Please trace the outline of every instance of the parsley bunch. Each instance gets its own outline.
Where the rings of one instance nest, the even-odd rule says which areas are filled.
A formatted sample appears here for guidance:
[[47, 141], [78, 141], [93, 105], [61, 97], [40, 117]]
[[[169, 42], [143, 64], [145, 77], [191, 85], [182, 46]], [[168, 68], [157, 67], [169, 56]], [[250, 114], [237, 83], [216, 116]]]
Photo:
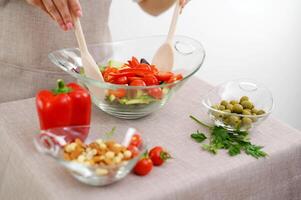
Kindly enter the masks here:
[[[218, 126], [214, 126], [212, 127], [202, 122], [193, 116], [189, 117], [194, 120], [194, 121], [210, 130], [210, 135], [209, 144], [203, 144], [203, 149], [216, 155], [219, 149], [224, 149], [228, 150], [228, 154], [231, 156], [235, 156], [239, 154], [243, 151], [248, 155], [252, 156], [257, 159], [261, 157], [265, 157], [268, 155], [262, 150], [263, 146], [258, 146], [251, 143], [248, 132], [244, 131], [234, 130], [236, 131], [230, 131], [222, 127]], [[197, 131], [198, 132], [191, 134], [191, 138], [195, 140], [196, 142], [200, 143], [207, 139], [206, 135]]]

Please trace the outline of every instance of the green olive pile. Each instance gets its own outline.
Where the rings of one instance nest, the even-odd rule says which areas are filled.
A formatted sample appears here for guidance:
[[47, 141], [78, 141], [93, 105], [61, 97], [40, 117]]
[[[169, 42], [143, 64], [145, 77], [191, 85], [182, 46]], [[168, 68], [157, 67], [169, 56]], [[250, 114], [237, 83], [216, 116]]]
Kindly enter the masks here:
[[[265, 114], [265, 112], [266, 111], [257, 109], [247, 96], [242, 96], [239, 101], [233, 100], [229, 101], [223, 100], [218, 104], [212, 106], [213, 109], [219, 110], [229, 114], [223, 114], [216, 112], [212, 111], [212, 115], [216, 118], [222, 120], [224, 124], [229, 125], [236, 128], [236, 129], [240, 129], [242, 127], [246, 127], [244, 128], [249, 129], [251, 127], [252, 123], [256, 121], [257, 120], [255, 116]], [[231, 113], [234, 113], [244, 115], [248, 115], [248, 116], [252, 115], [255, 117], [243, 117], [239, 116], [231, 115]]]

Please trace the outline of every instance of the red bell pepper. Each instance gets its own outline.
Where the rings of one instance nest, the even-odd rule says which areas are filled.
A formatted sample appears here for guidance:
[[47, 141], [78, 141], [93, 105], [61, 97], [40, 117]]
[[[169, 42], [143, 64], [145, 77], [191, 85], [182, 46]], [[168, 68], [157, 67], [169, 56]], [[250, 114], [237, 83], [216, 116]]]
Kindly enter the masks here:
[[44, 130], [57, 127], [69, 126], [86, 125], [90, 125], [91, 113], [91, 99], [88, 91], [81, 87], [75, 83], [69, 83], [66, 87], [63, 80], [58, 80], [58, 87], [52, 91], [44, 90], [40, 91], [36, 96], [36, 105], [39, 118], [40, 122], [40, 126], [41, 130]]

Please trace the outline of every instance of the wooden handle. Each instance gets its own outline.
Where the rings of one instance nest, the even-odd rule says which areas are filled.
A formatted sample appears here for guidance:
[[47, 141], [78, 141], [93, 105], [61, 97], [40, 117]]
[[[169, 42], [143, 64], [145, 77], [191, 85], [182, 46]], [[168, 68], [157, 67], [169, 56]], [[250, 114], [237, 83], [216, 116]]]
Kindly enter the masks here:
[[178, 17], [180, 13], [182, 8], [181, 8], [179, 0], [177, 0], [176, 3], [174, 11], [173, 16], [170, 27], [167, 39], [167, 43], [172, 43], [176, 27], [178, 19]]
[[80, 21], [78, 18], [73, 16], [74, 23], [75, 29], [75, 33], [78, 43], [80, 50], [83, 53], [87, 53], [88, 51], [84, 35], [82, 29]]

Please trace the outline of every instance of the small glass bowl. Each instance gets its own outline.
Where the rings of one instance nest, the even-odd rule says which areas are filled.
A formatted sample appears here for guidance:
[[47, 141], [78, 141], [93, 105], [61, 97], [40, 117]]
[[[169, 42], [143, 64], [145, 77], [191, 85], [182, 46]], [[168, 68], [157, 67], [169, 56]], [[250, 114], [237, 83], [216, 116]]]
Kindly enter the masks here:
[[[240, 80], [235, 80], [224, 83], [216, 87], [206, 95], [203, 99], [202, 103], [208, 110], [208, 114], [210, 118], [216, 126], [221, 126], [231, 131], [237, 130], [244, 131], [248, 131], [254, 128], [266, 119], [270, 114], [274, 106], [273, 102], [273, 98], [271, 92], [264, 86], [252, 80], [246, 80], [238, 79]], [[242, 96], [247, 96], [254, 105], [256, 109], [263, 110], [266, 112], [264, 114], [256, 115], [246, 115], [226, 112], [213, 108], [214, 105], [219, 104], [223, 100], [229, 101], [234, 100], [239, 101]], [[248, 121], [252, 123], [243, 123], [243, 121]], [[242, 118], [248, 118], [252, 121], [244, 119]], [[237, 119], [235, 121], [231, 119]]]
[[[99, 81], [87, 77], [79, 72], [82, 71], [81, 55], [79, 49], [75, 48], [64, 49], [55, 51], [49, 54], [49, 58], [54, 64], [74, 77], [81, 84], [87, 88], [91, 88], [95, 87], [103, 92], [100, 94], [95, 94], [91, 91], [92, 100], [95, 105], [105, 112], [116, 117], [126, 119], [135, 119], [143, 117], [158, 110], [168, 102], [171, 96], [193, 75], [199, 70], [203, 63], [205, 56], [205, 52], [201, 43], [191, 38], [183, 36], [175, 36], [173, 43], [174, 55], [174, 66], [172, 71], [176, 74], [183, 74], [183, 79], [174, 83], [151, 86], [135, 86], [117, 85]], [[111, 60], [125, 62], [135, 56], [138, 58], [144, 58], [151, 63], [152, 58], [157, 50], [166, 40], [166, 36], [151, 36], [122, 41], [92, 45], [88, 46], [89, 51], [94, 59], [100, 66], [105, 65]], [[116, 94], [111, 97], [110, 94]]]
[[[122, 179], [128, 175], [138, 161], [139, 157], [146, 152], [147, 146], [147, 142], [141, 133], [134, 128], [120, 125], [117, 127], [114, 133], [110, 133], [111, 129], [104, 125], [98, 125], [93, 127], [87, 126], [75, 126], [56, 128], [42, 131], [34, 137], [34, 144], [37, 150], [41, 153], [50, 156], [63, 166], [78, 180], [83, 183], [95, 186], [102, 186], [110, 184]], [[139, 155], [130, 160], [118, 165], [110, 166], [90, 166], [74, 161], [68, 161], [64, 159], [64, 151], [63, 146], [78, 138], [80, 138], [85, 144], [89, 144], [97, 139], [102, 139], [103, 141], [112, 140], [127, 147], [131, 139], [134, 134], [138, 134], [141, 136], [143, 143], [138, 148]], [[104, 170], [106, 171], [106, 175], [99, 175]]]

